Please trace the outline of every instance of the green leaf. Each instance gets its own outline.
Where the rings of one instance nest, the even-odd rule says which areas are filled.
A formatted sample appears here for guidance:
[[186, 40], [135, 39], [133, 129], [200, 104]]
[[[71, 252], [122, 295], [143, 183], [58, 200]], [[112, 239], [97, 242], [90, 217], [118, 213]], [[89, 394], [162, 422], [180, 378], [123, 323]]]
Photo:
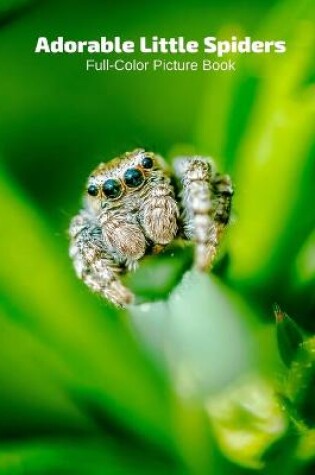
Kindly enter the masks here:
[[76, 406], [64, 389], [64, 384], [71, 376], [67, 367], [61, 357], [44, 344], [27, 329], [12, 321], [7, 313], [0, 309], [0, 332], [1, 336], [0, 361], [0, 385], [2, 389], [0, 397], [1, 408], [0, 427], [0, 434], [21, 435], [49, 430], [53, 432], [67, 430], [80, 432], [93, 429], [94, 425]]
[[[14, 443], [8, 443], [0, 445], [0, 471], [2, 475], [31, 475], [54, 474], [93, 475], [104, 473], [124, 475], [135, 473], [144, 475], [148, 473], [156, 474], [169, 473], [179, 474], [183, 472], [173, 460], [133, 446], [124, 446], [111, 437], [85, 438], [80, 439], [68, 439], [64, 438], [54, 439], [49, 438], [45, 441], [37, 441]], [[154, 463], [151, 462], [154, 456]]]
[[303, 244], [297, 256], [294, 268], [294, 276], [295, 284], [300, 287], [305, 285], [312, 284], [315, 280], [315, 231], [312, 231], [305, 242]]
[[130, 314], [138, 336], [160, 365], [167, 370], [181, 394], [200, 397], [222, 389], [256, 364], [253, 330], [257, 323], [250, 311], [242, 301], [215, 278], [192, 271], [186, 273], [181, 282], [173, 291], [168, 300], [154, 303], [147, 303], [130, 309]]
[[191, 267], [193, 260], [193, 251], [192, 246], [173, 245], [167, 248], [163, 253], [153, 256], [145, 257], [140, 263], [139, 269], [135, 273], [127, 274], [123, 278], [125, 285], [133, 291], [137, 297], [137, 302], [145, 301], [149, 301], [167, 298], [174, 287], [181, 279], [184, 272]]
[[284, 363], [289, 367], [296, 358], [299, 351], [301, 350], [304, 339], [302, 332], [296, 323], [284, 312], [280, 308], [278, 304], [274, 304], [274, 311], [276, 319], [277, 339], [279, 352]]
[[[10, 319], [19, 319], [19, 324], [26, 326], [45, 346], [61, 360], [66, 369], [63, 387], [79, 387], [96, 389], [107, 395], [107, 403], [121, 420], [128, 425], [136, 425], [138, 431], [145, 434], [165, 445], [175, 442], [170, 421], [173, 397], [163, 377], [156, 372], [144, 357], [125, 330], [121, 322], [119, 313], [99, 300], [82, 286], [75, 276], [67, 252], [68, 243], [66, 234], [56, 238], [53, 231], [48, 228], [38, 213], [5, 174], [0, 172], [0, 183], [4, 199], [0, 201], [0, 211], [2, 230], [0, 253], [0, 288], [7, 301], [11, 302]], [[59, 240], [61, 249], [56, 245]]]
[[[233, 175], [236, 184], [235, 203], [234, 207], [239, 217], [237, 225], [231, 228], [229, 239], [231, 258], [230, 275], [234, 282], [251, 287], [258, 287], [268, 281], [270, 286], [279, 279], [279, 273], [286, 271], [285, 262], [289, 265], [313, 225], [314, 213], [309, 209], [310, 215], [303, 213], [308, 206], [311, 194], [310, 172], [314, 163], [312, 150], [315, 121], [315, 106], [313, 90], [307, 81], [311, 72], [315, 34], [314, 23], [308, 18], [314, 18], [314, 6], [308, 1], [308, 6], [292, 29], [290, 39], [290, 48], [281, 58], [275, 55], [266, 57], [260, 68], [262, 79], [256, 98], [249, 125], [243, 136], [236, 158], [236, 165]], [[295, 3], [294, 9], [300, 10], [299, 4]], [[259, 61], [255, 58], [253, 66]]]
[[314, 428], [315, 424], [315, 337], [304, 339], [304, 340], [300, 350], [298, 352], [289, 370], [285, 386], [286, 395], [295, 407], [297, 413], [305, 428], [310, 427]]

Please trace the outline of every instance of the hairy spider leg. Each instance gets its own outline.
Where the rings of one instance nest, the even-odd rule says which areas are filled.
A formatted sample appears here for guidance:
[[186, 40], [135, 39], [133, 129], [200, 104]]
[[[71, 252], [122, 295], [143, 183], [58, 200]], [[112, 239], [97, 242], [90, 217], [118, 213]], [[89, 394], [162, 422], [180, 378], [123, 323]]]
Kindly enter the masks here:
[[118, 263], [105, 251], [103, 241], [101, 228], [93, 222], [85, 211], [82, 211], [72, 219], [69, 230], [70, 238], [70, 255], [73, 260], [75, 270], [78, 277], [83, 280], [90, 289], [108, 299], [116, 305], [122, 307], [133, 302], [134, 297], [130, 290], [125, 287], [120, 281], [119, 276], [121, 269]]
[[203, 271], [207, 271], [212, 267], [222, 233], [229, 219], [233, 191], [230, 178], [227, 176], [222, 176], [217, 174], [210, 158], [196, 156], [198, 157], [180, 157], [176, 158], [174, 163], [175, 173], [180, 182], [181, 189], [180, 194], [182, 202], [182, 218], [185, 237], [195, 243], [195, 265], [198, 270]]

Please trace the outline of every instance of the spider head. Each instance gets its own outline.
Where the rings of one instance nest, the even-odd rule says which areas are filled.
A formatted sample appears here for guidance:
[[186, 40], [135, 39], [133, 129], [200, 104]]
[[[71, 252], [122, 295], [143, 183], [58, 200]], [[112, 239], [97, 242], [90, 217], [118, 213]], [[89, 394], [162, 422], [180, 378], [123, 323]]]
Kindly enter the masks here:
[[162, 162], [160, 157], [151, 152], [147, 152], [142, 149], [137, 149], [132, 152], [128, 152], [123, 155], [105, 163], [101, 163], [93, 172], [89, 178], [86, 189], [85, 197], [88, 207], [96, 213], [107, 207], [114, 207], [119, 205], [129, 196], [133, 196], [142, 189], [145, 184], [161, 169]]

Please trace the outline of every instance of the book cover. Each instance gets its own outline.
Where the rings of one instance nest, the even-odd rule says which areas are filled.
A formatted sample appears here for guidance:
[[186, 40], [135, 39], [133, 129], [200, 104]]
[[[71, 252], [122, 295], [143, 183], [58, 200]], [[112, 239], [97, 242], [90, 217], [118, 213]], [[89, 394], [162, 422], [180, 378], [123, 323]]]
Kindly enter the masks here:
[[234, 475], [254, 473], [295, 475], [315, 472], [315, 299], [315, 220], [314, 193], [315, 163], [314, 133], [315, 97], [314, 91], [315, 9], [312, 0], [247, 0], [159, 2], [90, 0], [1, 0], [0, 5], [0, 388], [0, 474], [197, 474]]

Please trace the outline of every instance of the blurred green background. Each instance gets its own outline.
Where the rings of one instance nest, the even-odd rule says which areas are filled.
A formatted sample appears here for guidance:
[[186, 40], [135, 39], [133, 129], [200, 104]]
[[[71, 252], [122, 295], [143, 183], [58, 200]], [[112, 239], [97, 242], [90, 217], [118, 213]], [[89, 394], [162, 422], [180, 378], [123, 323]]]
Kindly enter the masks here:
[[[314, 86], [315, 12], [314, 1], [213, 1], [148, 2], [0, 0], [0, 185], [0, 474], [232, 474], [315, 473], [315, 397], [300, 396], [299, 387], [314, 389], [314, 361], [295, 363], [287, 370], [278, 353], [272, 304], [277, 301], [307, 335], [315, 334], [315, 218], [314, 195], [315, 161], [315, 90]], [[159, 152], [169, 160], [178, 153], [213, 155], [220, 170], [231, 174], [236, 189], [232, 221], [212, 276], [201, 276], [190, 271], [192, 250], [173, 246], [162, 255], [145, 259], [136, 274], [125, 278], [143, 304], [121, 312], [92, 294], [76, 279], [68, 254], [67, 228], [72, 215], [78, 211], [85, 179], [97, 163], [139, 146]], [[214, 72], [85, 72], [85, 55], [37, 55], [33, 52], [39, 36], [80, 40], [117, 35], [130, 39], [153, 35], [182, 36], [201, 41], [204, 36], [228, 38], [233, 34], [265, 40], [287, 40], [286, 55], [238, 55], [236, 73]], [[312, 339], [309, 351], [315, 353]]]

